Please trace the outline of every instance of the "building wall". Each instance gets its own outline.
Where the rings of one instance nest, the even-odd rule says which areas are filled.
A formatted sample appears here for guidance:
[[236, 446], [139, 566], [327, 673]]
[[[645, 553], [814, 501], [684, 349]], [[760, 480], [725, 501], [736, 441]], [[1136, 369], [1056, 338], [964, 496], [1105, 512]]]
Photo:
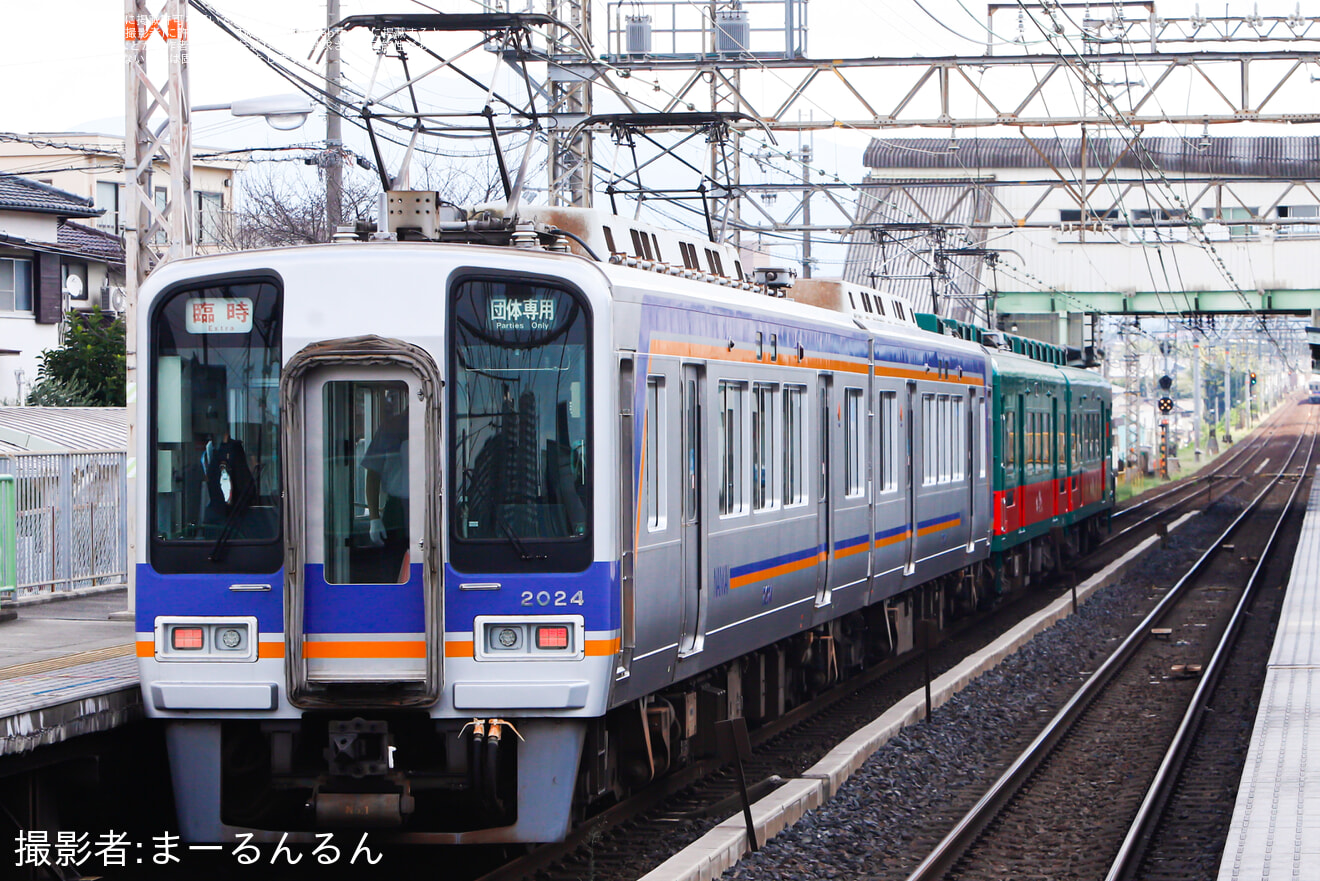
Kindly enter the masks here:
[[[70, 145], [67, 149], [16, 142], [0, 142], [0, 171], [22, 175], [51, 185], [77, 195], [95, 200], [97, 207], [107, 209], [106, 214], [87, 222], [104, 231], [122, 235], [124, 206], [123, 139], [115, 136], [85, 133], [34, 133], [31, 139]], [[192, 184], [195, 193], [215, 193], [221, 196], [223, 213], [235, 210], [233, 180], [243, 163], [236, 161], [194, 163]], [[168, 187], [169, 169], [165, 162], [153, 165], [153, 190]], [[117, 185], [119, 216], [97, 188], [98, 181]], [[204, 243], [198, 249], [203, 252], [216, 249]]]
[[34, 241], [53, 243], [57, 241], [58, 217], [52, 214], [0, 211], [0, 233]]
[[20, 404], [19, 382], [15, 371], [22, 371], [22, 396], [26, 396], [36, 379], [41, 352], [59, 346], [59, 324], [39, 324], [33, 320], [32, 314], [0, 312], [0, 351], [19, 350], [19, 355], [0, 354], [0, 406]]

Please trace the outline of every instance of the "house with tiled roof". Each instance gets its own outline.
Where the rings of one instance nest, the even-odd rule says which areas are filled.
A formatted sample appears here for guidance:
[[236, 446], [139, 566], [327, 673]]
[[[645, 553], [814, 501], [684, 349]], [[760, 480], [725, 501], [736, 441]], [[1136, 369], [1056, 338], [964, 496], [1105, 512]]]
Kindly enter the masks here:
[[119, 237], [78, 221], [94, 221], [104, 213], [90, 199], [23, 176], [0, 173], [0, 405], [21, 403], [35, 381], [42, 352], [60, 345], [60, 329], [66, 309], [119, 308], [116, 292], [123, 290], [124, 254]]
[[[124, 138], [119, 135], [85, 132], [39, 132], [0, 139], [0, 173], [16, 174], [52, 185], [75, 195], [88, 198], [102, 212], [89, 226], [122, 237], [126, 217], [123, 162]], [[195, 203], [192, 219], [197, 252], [204, 253], [222, 249], [222, 228], [235, 209], [234, 177], [246, 162], [246, 154], [235, 154], [231, 157], [194, 157], [191, 174]], [[169, 165], [162, 157], [152, 164], [158, 193], [169, 178]]]

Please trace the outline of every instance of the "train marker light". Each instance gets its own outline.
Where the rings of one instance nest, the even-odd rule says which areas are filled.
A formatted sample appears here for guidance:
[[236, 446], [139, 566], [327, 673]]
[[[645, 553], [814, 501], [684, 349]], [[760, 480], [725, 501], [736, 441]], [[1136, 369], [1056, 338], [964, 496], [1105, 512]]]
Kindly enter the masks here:
[[176, 650], [199, 650], [203, 648], [203, 630], [199, 627], [177, 627], [172, 630], [172, 647]]
[[536, 631], [536, 643], [538, 649], [568, 649], [568, 627], [563, 625], [554, 626], [537, 626]]

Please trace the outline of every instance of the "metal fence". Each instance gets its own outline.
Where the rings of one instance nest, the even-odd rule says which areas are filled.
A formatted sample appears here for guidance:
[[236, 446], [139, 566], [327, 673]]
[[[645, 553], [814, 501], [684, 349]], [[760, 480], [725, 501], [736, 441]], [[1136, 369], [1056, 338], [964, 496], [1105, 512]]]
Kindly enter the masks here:
[[13, 534], [17, 597], [62, 592], [80, 588], [127, 581], [127, 504], [126, 455], [122, 450], [67, 453], [12, 453], [0, 458], [0, 473], [14, 476], [15, 509]]

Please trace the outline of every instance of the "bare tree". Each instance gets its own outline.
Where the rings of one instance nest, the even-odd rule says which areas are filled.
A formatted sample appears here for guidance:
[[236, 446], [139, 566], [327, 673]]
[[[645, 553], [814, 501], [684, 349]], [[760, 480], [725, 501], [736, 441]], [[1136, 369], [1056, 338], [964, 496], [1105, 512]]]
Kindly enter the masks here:
[[[241, 176], [239, 207], [226, 218], [220, 233], [220, 245], [229, 251], [328, 242], [333, 232], [327, 228], [326, 187], [320, 173], [313, 175], [307, 166], [265, 164], [251, 167]], [[479, 154], [455, 158], [419, 153], [413, 177], [413, 188], [437, 192], [443, 200], [459, 205], [471, 205], [503, 198], [504, 192], [493, 156]], [[381, 189], [377, 174], [345, 165], [342, 187], [342, 224], [374, 223]]]
[[[241, 178], [241, 196], [238, 210], [233, 213], [222, 234], [222, 245], [233, 250], [267, 247], [279, 247], [330, 241], [332, 231], [327, 226], [325, 186], [319, 175], [313, 177], [300, 167], [295, 174], [266, 165], [247, 171]], [[345, 224], [374, 219], [380, 184], [372, 174], [345, 174], [342, 192], [342, 217]]]

